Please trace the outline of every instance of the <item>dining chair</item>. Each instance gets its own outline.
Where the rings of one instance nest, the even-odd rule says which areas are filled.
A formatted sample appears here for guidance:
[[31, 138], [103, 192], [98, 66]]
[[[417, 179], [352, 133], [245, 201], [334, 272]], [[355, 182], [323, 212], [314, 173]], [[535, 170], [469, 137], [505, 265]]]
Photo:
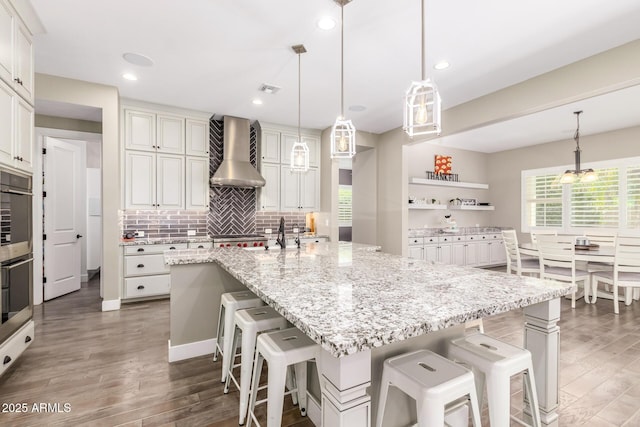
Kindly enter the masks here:
[[630, 305], [632, 300], [631, 288], [640, 288], [640, 237], [634, 236], [618, 236], [616, 243], [613, 271], [601, 271], [593, 273], [592, 278], [592, 291], [593, 297], [592, 302], [596, 301], [598, 285], [601, 282], [609, 285], [613, 287], [613, 291], [614, 313], [619, 315], [618, 287], [625, 287], [625, 305]]
[[545, 230], [541, 229], [539, 230], [532, 230], [530, 233], [531, 239], [531, 243], [536, 244], [537, 242], [537, 236], [542, 235], [548, 235], [557, 236], [557, 230]]
[[[551, 279], [571, 283], [577, 286], [579, 282], [583, 284], [585, 302], [589, 302], [588, 298], [590, 287], [590, 276], [587, 271], [576, 268], [575, 253], [575, 236], [570, 236], [537, 235], [537, 246], [540, 262], [540, 278], [545, 279]], [[575, 309], [576, 292], [573, 292], [571, 298], [571, 307]]]
[[587, 231], [589, 232], [585, 232], [583, 236], [588, 239], [590, 244], [596, 244], [600, 246], [615, 247], [616, 245], [616, 241], [617, 233], [614, 232], [610, 233], [602, 233]]
[[517, 234], [515, 230], [502, 230], [502, 236], [506, 253], [507, 267], [506, 269], [507, 273], [522, 276], [523, 274], [536, 275], [540, 275], [540, 264], [538, 258], [523, 258], [520, 253], [518, 243]]

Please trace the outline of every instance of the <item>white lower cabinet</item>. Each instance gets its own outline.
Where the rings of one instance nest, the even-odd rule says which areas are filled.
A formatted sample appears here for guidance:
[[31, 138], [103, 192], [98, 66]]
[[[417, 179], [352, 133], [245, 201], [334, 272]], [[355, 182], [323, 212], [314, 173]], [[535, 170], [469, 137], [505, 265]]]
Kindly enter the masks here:
[[187, 249], [188, 243], [181, 243], [179, 244], [138, 245], [124, 246], [123, 254], [124, 258], [123, 267], [123, 299], [129, 299], [164, 295], [168, 295], [170, 291], [170, 269], [164, 262], [164, 251], [170, 250]]
[[34, 339], [35, 335], [35, 328], [33, 320], [30, 320], [0, 345], [0, 359], [3, 363], [0, 363], [0, 376], [11, 366], [12, 366], [21, 354], [30, 346]]
[[408, 238], [408, 257], [414, 259], [421, 259], [431, 262], [463, 266], [481, 266], [498, 265], [506, 263], [506, 256], [502, 239], [500, 233], [490, 235], [472, 235], [448, 236], [414, 237]]

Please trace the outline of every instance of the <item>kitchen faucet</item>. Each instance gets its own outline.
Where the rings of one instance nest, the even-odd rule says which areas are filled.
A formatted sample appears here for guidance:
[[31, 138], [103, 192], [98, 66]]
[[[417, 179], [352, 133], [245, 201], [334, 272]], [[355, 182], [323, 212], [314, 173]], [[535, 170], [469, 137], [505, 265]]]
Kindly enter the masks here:
[[298, 225], [296, 223], [297, 236], [295, 240], [296, 245], [297, 243], [297, 247], [299, 250], [301, 246], [299, 245], [301, 244], [300, 237], [300, 229]]
[[285, 229], [285, 222], [284, 217], [281, 217], [276, 242], [276, 244], [280, 245], [281, 249], [285, 249], [286, 248]]

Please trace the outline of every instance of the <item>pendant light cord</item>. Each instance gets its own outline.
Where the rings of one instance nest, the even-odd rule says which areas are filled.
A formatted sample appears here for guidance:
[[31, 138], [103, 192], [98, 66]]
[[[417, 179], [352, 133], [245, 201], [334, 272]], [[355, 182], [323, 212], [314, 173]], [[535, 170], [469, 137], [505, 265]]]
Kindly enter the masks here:
[[574, 137], [575, 142], [576, 140], [577, 150], [580, 150], [579, 141], [579, 135], [580, 137], [579, 128], [580, 124], [579, 119], [579, 117], [582, 112], [583, 111], [578, 111], [573, 113], [576, 114], [577, 124], [577, 128]]
[[300, 143], [301, 141], [301, 133], [300, 129], [301, 117], [301, 55], [302, 54], [298, 53], [298, 139]]
[[344, 5], [345, 4], [341, 3], [341, 119], [344, 120]]
[[421, 73], [422, 81], [426, 80], [425, 65], [426, 58], [425, 39], [425, 26], [424, 22], [425, 18], [424, 19], [425, 9], [425, 0], [421, 0], [421, 52], [422, 56]]

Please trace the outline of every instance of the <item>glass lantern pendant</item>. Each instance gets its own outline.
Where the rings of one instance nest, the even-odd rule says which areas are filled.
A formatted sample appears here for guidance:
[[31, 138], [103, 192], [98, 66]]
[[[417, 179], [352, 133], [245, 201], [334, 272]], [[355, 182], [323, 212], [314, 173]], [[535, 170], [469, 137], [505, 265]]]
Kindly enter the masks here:
[[296, 141], [293, 146], [291, 152], [291, 159], [290, 166], [292, 171], [297, 172], [304, 172], [308, 171], [309, 167], [309, 150], [307, 144], [303, 142]]
[[351, 121], [338, 118], [332, 127], [331, 138], [331, 158], [352, 158], [355, 154], [356, 143], [355, 142], [356, 130]]
[[405, 96], [404, 121], [403, 128], [407, 134], [411, 137], [418, 135], [435, 134], [439, 135], [441, 132], [441, 100], [436, 84], [429, 79], [417, 82], [412, 82], [411, 86], [407, 89]]

